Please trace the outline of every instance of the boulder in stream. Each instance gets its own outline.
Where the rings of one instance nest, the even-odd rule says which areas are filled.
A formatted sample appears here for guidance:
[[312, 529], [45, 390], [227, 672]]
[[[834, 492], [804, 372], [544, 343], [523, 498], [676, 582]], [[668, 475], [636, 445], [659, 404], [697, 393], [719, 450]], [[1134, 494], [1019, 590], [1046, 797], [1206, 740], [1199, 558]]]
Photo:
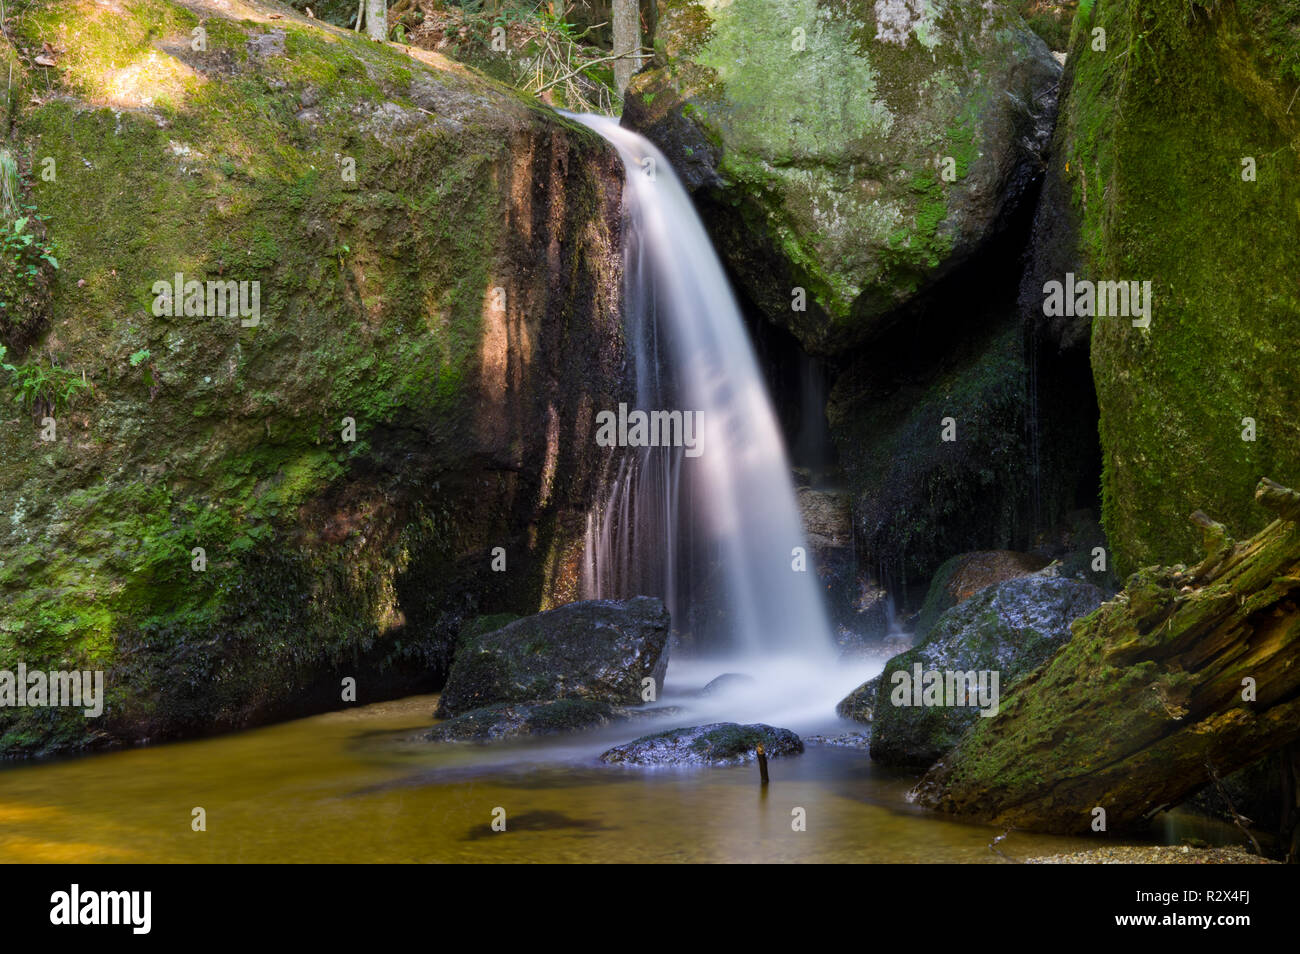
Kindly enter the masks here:
[[655, 766], [664, 765], [704, 765], [719, 766], [744, 764], [755, 759], [755, 746], [762, 744], [768, 758], [801, 754], [804, 749], [801, 739], [790, 730], [762, 724], [715, 723], [701, 726], [674, 729], [640, 738], [605, 751], [600, 758], [605, 763]]
[[899, 688], [894, 673], [903, 672], [911, 678], [919, 663], [922, 673], [935, 672], [946, 673], [998, 674], [997, 695], [1004, 693], [1013, 681], [1042, 664], [1071, 638], [1071, 622], [1096, 610], [1104, 598], [1102, 590], [1090, 584], [1057, 576], [1051, 570], [993, 585], [941, 615], [922, 644], [887, 661], [882, 675], [861, 686], [839, 703], [836, 711], [843, 717], [872, 723], [871, 758], [890, 764], [926, 768], [952, 747], [980, 716], [981, 708], [973, 704], [903, 705], [893, 703]]
[[534, 702], [541, 700], [582, 699], [612, 704], [635, 705], [642, 702], [643, 679], [654, 678], [661, 689], [670, 619], [661, 599], [653, 597], [636, 597], [622, 601], [581, 601], [514, 621], [491, 632], [463, 632], [436, 714], [444, 718], [499, 703]]

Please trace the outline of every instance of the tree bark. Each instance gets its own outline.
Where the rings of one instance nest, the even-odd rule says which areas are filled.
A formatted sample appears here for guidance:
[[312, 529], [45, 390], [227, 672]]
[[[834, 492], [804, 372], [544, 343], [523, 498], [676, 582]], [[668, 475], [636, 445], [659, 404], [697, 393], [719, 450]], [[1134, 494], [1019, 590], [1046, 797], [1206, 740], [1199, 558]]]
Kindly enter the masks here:
[[981, 720], [945, 758], [932, 767], [913, 792], [916, 802], [931, 808], [1008, 827], [1069, 833], [1096, 831], [1097, 808], [1105, 809], [1106, 830], [1135, 827], [1204, 786], [1216, 771], [1222, 777], [1300, 738], [1300, 494], [1266, 479], [1256, 488], [1256, 500], [1279, 518], [1243, 544], [1230, 540], [1224, 527], [1198, 512], [1190, 518], [1204, 529], [1206, 559], [1194, 567], [1151, 567], [1133, 575], [1122, 594], [1073, 625], [1073, 639], [1044, 665], [1013, 687], [996, 717]]
[[[640, 35], [639, 4], [638, 0], [613, 0], [612, 15], [613, 52], [618, 55], [640, 50]], [[634, 73], [639, 69], [640, 61], [639, 56], [624, 56], [614, 61], [614, 73], [616, 87], [620, 95], [624, 93]]]
[[388, 34], [386, 0], [366, 0], [366, 30], [369, 37], [374, 40], [385, 41]]

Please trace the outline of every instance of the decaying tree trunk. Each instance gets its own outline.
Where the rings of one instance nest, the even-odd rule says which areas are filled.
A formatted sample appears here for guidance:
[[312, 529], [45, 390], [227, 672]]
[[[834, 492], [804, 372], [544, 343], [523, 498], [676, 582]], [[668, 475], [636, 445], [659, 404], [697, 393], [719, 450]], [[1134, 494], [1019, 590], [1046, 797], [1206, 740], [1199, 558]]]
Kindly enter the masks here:
[[1101, 807], [1107, 831], [1132, 827], [1208, 783], [1211, 769], [1223, 777], [1300, 737], [1300, 493], [1263, 479], [1255, 499], [1279, 517], [1249, 541], [1234, 544], [1223, 527], [1198, 512], [1190, 518], [1203, 528], [1207, 556], [1197, 567], [1150, 568], [1133, 575], [1123, 593], [1074, 625], [1072, 640], [1042, 667], [1013, 687], [994, 718], [982, 719], [952, 752], [930, 769], [914, 791], [916, 801], [931, 808], [1011, 827], [1067, 833], [1096, 831]]

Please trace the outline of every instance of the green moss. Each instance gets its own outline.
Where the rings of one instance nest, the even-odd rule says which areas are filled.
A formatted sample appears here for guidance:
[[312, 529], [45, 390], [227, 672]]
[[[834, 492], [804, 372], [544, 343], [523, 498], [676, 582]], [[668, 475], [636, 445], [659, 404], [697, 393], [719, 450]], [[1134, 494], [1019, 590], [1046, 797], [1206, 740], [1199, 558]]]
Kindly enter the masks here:
[[[630, 94], [628, 115], [666, 147], [670, 160], [697, 169], [697, 145], [710, 144], [721, 183], [706, 189], [710, 201], [726, 213], [710, 222], [747, 296], [774, 321], [787, 326], [810, 351], [840, 351], [854, 346], [878, 330], [883, 317], [928, 285], [973, 239], [972, 208], [965, 181], [981, 160], [988, 162], [1001, 144], [981, 142], [991, 112], [1004, 111], [1009, 97], [1037, 96], [1052, 71], [1014, 13], [937, 0], [914, 11], [902, 42], [880, 40], [875, 4], [862, 0], [778, 2], [774, 0], [739, 0], [723, 4], [674, 0], [662, 6], [657, 68], [639, 76]], [[944, 155], [956, 159], [958, 182], [940, 181], [933, 162]], [[795, 314], [789, 307], [791, 287], [806, 289], [812, 308]], [[692, 129], [684, 132], [672, 114], [689, 119]]]
[[[519, 101], [484, 81], [430, 70], [385, 46], [303, 25], [204, 18], [208, 52], [189, 49], [196, 17], [178, 3], [128, 1], [119, 10], [88, 1], [10, 6], [20, 43], [58, 46], [64, 71], [41, 76], [54, 88], [16, 115], [13, 142], [27, 162], [54, 158], [58, 175], [30, 183], [64, 267], [51, 279], [51, 328], [40, 353], [94, 386], [79, 402], [60, 411], [58, 442], [43, 445], [32, 426], [0, 429], [0, 666], [48, 660], [110, 668], [112, 729], [130, 735], [211, 730], [275, 708], [337, 665], [445, 669], [450, 637], [464, 615], [501, 598], [490, 585], [451, 606], [466, 584], [463, 561], [492, 534], [509, 541], [512, 486], [474, 487], [460, 508], [429, 488], [465, 469], [480, 395], [485, 290], [514, 238], [506, 228], [512, 131], [535, 119]], [[245, 329], [237, 319], [154, 316], [152, 286], [175, 276], [261, 283], [261, 324]], [[578, 341], [594, 296], [590, 242], [583, 238], [572, 274], [540, 280], [571, 282], [576, 300], [545, 300], [546, 315]], [[572, 234], [591, 236], [600, 230], [592, 177], [584, 169], [552, 197]], [[419, 86], [462, 113], [455, 123], [414, 106]], [[250, 55], [248, 38], [283, 30], [286, 54]], [[37, 740], [45, 730], [5, 712], [2, 731]], [[525, 568], [511, 584], [535, 601], [538, 571]], [[553, 522], [534, 530], [539, 552], [561, 531]], [[356, 159], [357, 183], [343, 180], [339, 158]], [[340, 438], [345, 416], [355, 420], [357, 442]], [[195, 547], [206, 550], [206, 570], [191, 569]], [[130, 360], [149, 353], [151, 380]]]
[[[1192, 557], [1197, 537], [1185, 515], [1202, 508], [1241, 535], [1257, 530], [1265, 519], [1250, 502], [1254, 483], [1265, 474], [1289, 482], [1300, 467], [1300, 424], [1294, 415], [1294, 364], [1286, 344], [1300, 336], [1300, 296], [1293, 277], [1300, 272], [1300, 248], [1294, 239], [1300, 224], [1300, 114], [1286, 112], [1295, 84], [1279, 80], [1289, 61], [1273, 43], [1300, 28], [1300, 2], [1275, 3], [1264, 18], [1258, 6], [1196, 5], [1170, 0], [1139, 4], [1112, 0], [1078, 13], [1090, 21], [1073, 48], [1074, 78], [1064, 109], [1068, 174], [1083, 217], [1082, 236], [1091, 279], [1152, 280], [1155, 300], [1151, 328], [1142, 331], [1122, 320], [1098, 319], [1093, 324], [1092, 350], [1104, 454], [1103, 519], [1121, 574], [1148, 563], [1184, 561]], [[1106, 29], [1107, 53], [1091, 51], [1091, 28]], [[1258, 437], [1253, 443], [1241, 439], [1243, 417], [1255, 418]], [[1258, 181], [1242, 181], [1242, 157], [1255, 158]]]
[[[1025, 440], [1026, 383], [1019, 323], [1000, 319], [995, 326], [976, 329], [936, 367], [918, 364], [898, 386], [899, 368], [876, 366], [867, 355], [842, 373], [833, 390], [827, 412], [845, 473], [849, 474], [858, 502], [854, 510], [860, 545], [886, 568], [896, 583], [928, 578], [950, 555], [976, 549], [1010, 547], [1023, 530], [1020, 508], [1028, 489]], [[943, 442], [940, 433], [946, 416], [957, 421], [956, 441]], [[891, 354], [887, 343], [880, 353]]]

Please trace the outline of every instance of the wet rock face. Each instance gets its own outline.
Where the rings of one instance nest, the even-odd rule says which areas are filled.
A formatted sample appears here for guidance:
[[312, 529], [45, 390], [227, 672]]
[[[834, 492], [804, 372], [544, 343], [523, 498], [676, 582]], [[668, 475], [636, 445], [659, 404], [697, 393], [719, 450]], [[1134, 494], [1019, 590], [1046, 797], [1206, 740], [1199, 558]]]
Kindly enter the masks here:
[[[57, 439], [45, 442], [27, 414], [0, 433], [0, 668], [67, 661], [108, 672], [109, 703], [98, 724], [10, 708], [0, 712], [0, 750], [10, 754], [225, 730], [339, 706], [341, 678], [354, 677], [360, 702], [439, 687], [461, 622], [489, 610], [541, 608], [575, 598], [585, 513], [594, 500], [605, 454], [595, 446], [592, 407], [615, 406], [627, 383], [620, 308], [622, 166], [600, 138], [435, 55], [421, 59], [254, 0], [225, 13], [208, 3], [141, 0], [128, 5], [41, 3], [24, 13], [9, 40], [38, 53], [46, 41], [62, 50], [57, 71], [13, 65], [11, 150], [57, 163], [57, 188], [26, 172], [24, 190], [59, 250], [42, 325], [13, 328], [0, 316], [6, 361], [86, 386], [56, 410]], [[255, 328], [219, 314], [155, 313], [152, 288], [179, 273], [187, 280], [259, 283], [261, 312]], [[489, 569], [494, 547], [508, 553], [509, 573]], [[190, 46], [200, 22], [208, 33], [206, 52]]]
[[805, 486], [797, 489], [797, 498], [812, 566], [822, 587], [828, 612], [839, 646], [846, 651], [856, 651], [879, 641], [886, 634], [889, 624], [885, 592], [873, 584], [867, 573], [858, 567], [853, 535], [852, 496], [848, 492], [817, 489]]
[[425, 740], [439, 742], [486, 742], [533, 736], [575, 732], [631, 720], [672, 717], [680, 712], [680, 708], [668, 706], [649, 709], [631, 709], [589, 699], [562, 699], [535, 703], [507, 703], [475, 709], [442, 722], [425, 735]]
[[[891, 312], [967, 258], [998, 230], [1040, 171], [1042, 150], [1050, 134], [1060, 65], [1014, 12], [1000, 6], [939, 0], [917, 3], [889, 0], [736, 0], [726, 4], [671, 0], [661, 4], [652, 68], [635, 77], [626, 100], [623, 122], [657, 142], [694, 192], [721, 252], [745, 293], [765, 315], [790, 329], [810, 353], [835, 353], [869, 338]], [[792, 287], [806, 288], [811, 305], [801, 312], [792, 308]]]
[[951, 554], [982, 548], [1024, 545], [1032, 482], [1031, 457], [1026, 435], [1028, 369], [1024, 360], [1023, 336], [1017, 320], [982, 314], [973, 306], [963, 312], [945, 311], [942, 315], [961, 315], [960, 327], [944, 327], [935, 315], [924, 314], [886, 335], [880, 344], [865, 346], [840, 374], [831, 393], [828, 416], [844, 472], [855, 493], [854, 512], [859, 547], [886, 568], [896, 583], [928, 578]]
[[670, 619], [661, 599], [650, 597], [638, 597], [623, 601], [582, 601], [518, 620], [494, 631], [463, 636], [456, 650], [455, 659], [436, 712], [439, 717], [455, 716], [491, 704], [564, 699], [579, 699], [614, 704], [635, 705], [642, 701], [643, 679], [654, 678], [661, 688]]
[[[1071, 637], [1071, 622], [1095, 610], [1102, 603], [1104, 592], [1090, 584], [1062, 578], [1049, 571], [989, 586], [941, 615], [923, 643], [887, 662], [882, 675], [860, 686], [836, 707], [842, 717], [872, 723], [871, 758], [890, 764], [924, 768], [934, 762], [980, 717], [981, 706], [941, 704], [895, 704], [915, 701], [909, 692], [899, 695], [894, 673], [907, 673], [910, 687], [919, 663], [922, 672], [997, 673], [997, 694], [1004, 694], [1013, 681], [1043, 663]], [[992, 690], [991, 678], [984, 683]]]
[[732, 723], [716, 723], [702, 726], [675, 729], [641, 738], [606, 751], [600, 758], [604, 763], [653, 766], [668, 765], [703, 765], [720, 766], [742, 764], [756, 759], [755, 747], [761, 743], [768, 758], [795, 755], [803, 752], [804, 746], [799, 737], [789, 730], [761, 724], [743, 725]]

